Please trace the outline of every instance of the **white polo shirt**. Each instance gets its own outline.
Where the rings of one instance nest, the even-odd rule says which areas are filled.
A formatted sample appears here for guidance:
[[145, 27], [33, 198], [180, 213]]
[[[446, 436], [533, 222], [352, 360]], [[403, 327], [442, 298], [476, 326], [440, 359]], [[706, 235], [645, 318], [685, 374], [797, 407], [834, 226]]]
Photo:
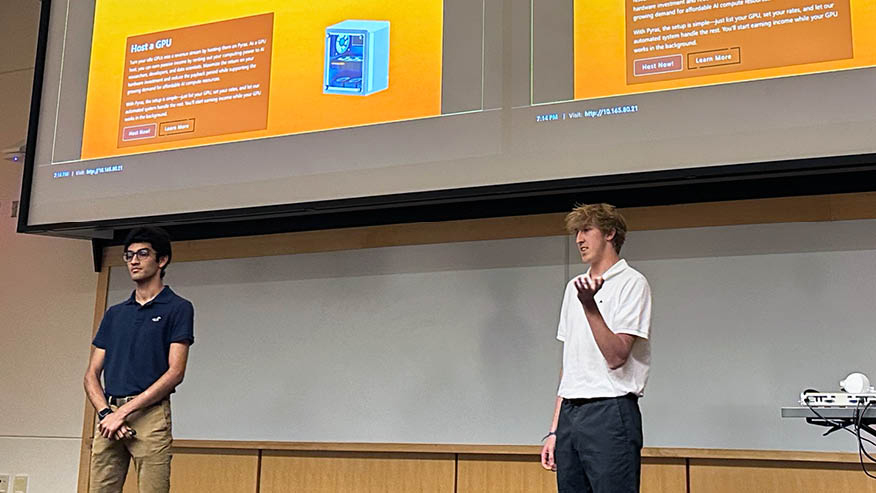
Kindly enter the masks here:
[[[620, 260], [603, 273], [604, 284], [594, 297], [601, 314], [609, 329], [616, 333], [630, 334], [637, 337], [626, 363], [618, 369], [610, 369], [595, 340], [574, 286], [574, 277], [566, 286], [558, 327], [557, 338], [564, 343], [563, 354], [563, 373], [557, 396], [570, 399], [577, 398], [616, 397], [631, 393], [643, 395], [650, 368], [650, 342], [651, 296], [649, 284], [643, 275], [629, 266], [625, 260]], [[589, 271], [582, 276], [589, 276]]]

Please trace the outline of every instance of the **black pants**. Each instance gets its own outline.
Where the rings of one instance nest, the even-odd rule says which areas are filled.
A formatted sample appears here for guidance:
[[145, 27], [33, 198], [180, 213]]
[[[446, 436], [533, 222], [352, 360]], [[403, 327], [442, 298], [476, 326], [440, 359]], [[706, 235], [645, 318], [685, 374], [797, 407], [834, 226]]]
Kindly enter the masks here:
[[559, 493], [638, 493], [640, 486], [641, 450], [643, 441], [641, 418], [636, 395], [629, 394], [623, 397], [588, 399], [567, 399], [562, 402], [558, 423], [555, 455]]

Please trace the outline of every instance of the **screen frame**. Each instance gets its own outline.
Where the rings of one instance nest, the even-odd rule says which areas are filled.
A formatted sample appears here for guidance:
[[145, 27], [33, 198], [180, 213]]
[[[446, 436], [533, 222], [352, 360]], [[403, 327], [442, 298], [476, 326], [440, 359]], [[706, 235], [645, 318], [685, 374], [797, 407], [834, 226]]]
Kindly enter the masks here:
[[619, 207], [646, 206], [802, 195], [861, 192], [876, 190], [876, 153], [839, 155], [824, 157], [721, 165], [495, 185], [285, 204], [75, 222], [62, 222], [34, 225], [28, 224], [49, 28], [51, 0], [42, 0], [17, 228], [18, 233], [40, 234], [97, 240], [103, 243], [116, 244], [128, 229], [148, 224], [166, 226], [176, 239], [197, 239], [398, 223], [509, 216], [564, 211], [579, 202], [609, 201]]

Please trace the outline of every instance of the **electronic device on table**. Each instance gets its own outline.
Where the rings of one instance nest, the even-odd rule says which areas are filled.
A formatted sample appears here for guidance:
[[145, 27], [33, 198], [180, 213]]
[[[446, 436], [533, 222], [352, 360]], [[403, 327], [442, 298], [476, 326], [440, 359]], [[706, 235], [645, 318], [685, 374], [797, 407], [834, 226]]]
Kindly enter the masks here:
[[782, 408], [782, 418], [805, 418], [807, 423], [830, 428], [824, 434], [825, 436], [840, 430], [847, 431], [857, 438], [859, 457], [862, 469], [868, 477], [876, 479], [876, 475], [870, 472], [865, 465], [864, 457], [872, 462], [876, 462], [874, 455], [865, 447], [864, 442], [876, 448], [876, 442], [862, 435], [866, 433], [876, 438], [876, 403], [876, 389], [871, 385], [867, 376], [861, 373], [853, 373], [840, 383], [841, 392], [822, 392], [811, 389], [804, 390], [800, 395], [800, 403], [803, 407], [794, 407]]

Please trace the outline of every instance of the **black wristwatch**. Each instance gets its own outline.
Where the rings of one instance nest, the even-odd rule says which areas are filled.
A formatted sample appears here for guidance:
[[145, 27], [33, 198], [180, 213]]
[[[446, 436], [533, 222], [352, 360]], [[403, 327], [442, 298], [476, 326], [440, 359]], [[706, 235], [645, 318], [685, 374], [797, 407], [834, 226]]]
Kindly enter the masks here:
[[98, 417], [101, 421], [107, 416], [114, 412], [108, 407], [101, 410], [97, 413]]

